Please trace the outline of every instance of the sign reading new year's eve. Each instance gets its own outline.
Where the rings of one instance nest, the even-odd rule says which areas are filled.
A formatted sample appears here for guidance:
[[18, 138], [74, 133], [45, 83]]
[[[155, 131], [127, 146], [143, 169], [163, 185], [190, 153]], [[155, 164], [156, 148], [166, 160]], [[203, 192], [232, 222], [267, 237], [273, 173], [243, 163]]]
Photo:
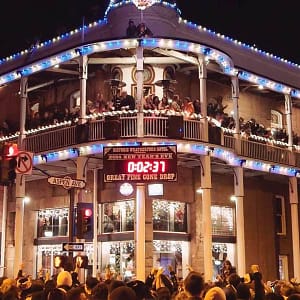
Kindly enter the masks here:
[[172, 182], [177, 181], [177, 149], [176, 145], [162, 145], [158, 146], [122, 146], [104, 147], [103, 154], [103, 162], [104, 182], [151, 182]]

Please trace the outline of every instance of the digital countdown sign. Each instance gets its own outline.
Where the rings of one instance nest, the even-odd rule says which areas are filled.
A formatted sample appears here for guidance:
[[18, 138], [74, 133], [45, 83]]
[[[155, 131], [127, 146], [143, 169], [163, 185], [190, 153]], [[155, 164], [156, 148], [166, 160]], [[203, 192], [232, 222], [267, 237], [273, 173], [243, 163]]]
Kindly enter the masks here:
[[134, 182], [173, 182], [177, 181], [177, 145], [161, 146], [154, 146], [120, 146], [104, 147], [103, 152], [103, 164], [104, 182], [121, 182], [125, 181]]

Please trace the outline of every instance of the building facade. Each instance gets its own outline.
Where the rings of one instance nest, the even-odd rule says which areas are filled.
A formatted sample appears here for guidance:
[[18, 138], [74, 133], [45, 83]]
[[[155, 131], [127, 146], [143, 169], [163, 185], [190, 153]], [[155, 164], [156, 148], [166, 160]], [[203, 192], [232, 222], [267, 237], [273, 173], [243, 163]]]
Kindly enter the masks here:
[[[55, 256], [66, 256], [71, 260], [80, 253], [89, 259], [84, 274], [102, 274], [108, 266], [117, 274], [129, 279], [134, 277], [143, 280], [152, 267], [160, 265], [167, 269], [170, 264], [180, 278], [186, 276], [188, 265], [204, 274], [207, 280], [215, 279], [223, 261], [228, 258], [237, 268], [239, 275], [244, 276], [251, 264], [259, 264], [266, 279], [299, 277], [298, 175], [300, 171], [298, 137], [300, 87], [298, 82], [299, 66], [191, 23], [182, 19], [174, 1], [111, 1], [103, 19], [41, 44], [0, 61], [0, 97], [2, 109], [0, 116], [9, 126], [9, 133], [4, 125], [2, 142], [17, 142], [24, 156], [19, 156], [17, 177], [14, 184], [2, 187], [2, 221], [1, 264], [5, 275], [13, 277], [22, 262], [28, 274], [36, 275], [40, 271], [56, 274]], [[114, 151], [132, 148], [141, 150], [148, 146], [143, 159], [133, 158], [129, 172], [135, 180], [106, 163], [106, 149]], [[163, 162], [163, 155], [156, 160], [157, 166], [148, 167], [156, 158], [145, 158], [155, 147], [173, 149], [177, 169], [171, 177], [161, 175], [169, 162]], [[78, 233], [79, 206], [83, 203], [90, 206], [94, 217], [86, 236]], [[127, 33], [129, 19], [146, 25], [147, 33]], [[193, 101], [195, 111], [191, 112], [183, 107], [186, 96]], [[84, 251], [67, 251], [73, 243], [84, 244]], [[85, 182], [82, 186], [70, 187], [71, 180]], [[120, 98], [124, 91], [135, 99]], [[32, 201], [25, 205], [22, 199], [28, 195]], [[146, 172], [138, 163], [147, 161]], [[158, 96], [160, 104], [154, 105], [153, 96]], [[28, 156], [31, 166], [22, 158]]]

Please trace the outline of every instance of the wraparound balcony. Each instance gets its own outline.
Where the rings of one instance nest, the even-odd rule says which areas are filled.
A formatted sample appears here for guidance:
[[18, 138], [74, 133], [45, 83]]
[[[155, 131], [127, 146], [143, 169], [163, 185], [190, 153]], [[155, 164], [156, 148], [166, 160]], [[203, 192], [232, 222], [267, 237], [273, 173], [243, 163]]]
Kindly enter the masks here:
[[[138, 117], [136, 112], [119, 113], [115, 112], [106, 114], [98, 115], [95, 118], [89, 117], [85, 124], [80, 125], [76, 122], [66, 122], [34, 130], [27, 131], [24, 141], [24, 150], [39, 154], [80, 144], [91, 143], [104, 140], [115, 140], [133, 138], [137, 138]], [[168, 114], [164, 114], [154, 111], [144, 111], [143, 116], [143, 126], [144, 138], [154, 138], [186, 140], [208, 144], [204, 139], [203, 130], [203, 119], [199, 117], [186, 119], [183, 115]], [[253, 136], [249, 138], [241, 138], [240, 149], [238, 155], [244, 157], [296, 167], [300, 167], [300, 152], [296, 145], [290, 150], [287, 144], [263, 140], [258, 137]], [[209, 144], [222, 146], [236, 152], [236, 145], [237, 139], [226, 129], [219, 127], [209, 127]], [[0, 140], [4, 141], [16, 141], [18, 134], [10, 137], [5, 137]]]

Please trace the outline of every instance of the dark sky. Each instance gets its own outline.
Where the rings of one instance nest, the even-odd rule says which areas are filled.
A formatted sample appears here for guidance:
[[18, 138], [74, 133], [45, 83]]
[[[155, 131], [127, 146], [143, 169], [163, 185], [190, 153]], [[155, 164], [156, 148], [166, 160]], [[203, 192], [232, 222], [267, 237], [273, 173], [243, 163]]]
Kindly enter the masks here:
[[[255, 45], [260, 49], [291, 61], [300, 64], [300, 30], [299, 13], [300, 5], [299, 0], [177, 0], [177, 6], [181, 9], [183, 18], [250, 45]], [[4, 2], [6, 7], [0, 10], [0, 59], [28, 48], [36, 40], [43, 41], [53, 38], [59, 34], [67, 32], [80, 26], [85, 18], [86, 23], [103, 18], [109, 0], [12, 0]]]

